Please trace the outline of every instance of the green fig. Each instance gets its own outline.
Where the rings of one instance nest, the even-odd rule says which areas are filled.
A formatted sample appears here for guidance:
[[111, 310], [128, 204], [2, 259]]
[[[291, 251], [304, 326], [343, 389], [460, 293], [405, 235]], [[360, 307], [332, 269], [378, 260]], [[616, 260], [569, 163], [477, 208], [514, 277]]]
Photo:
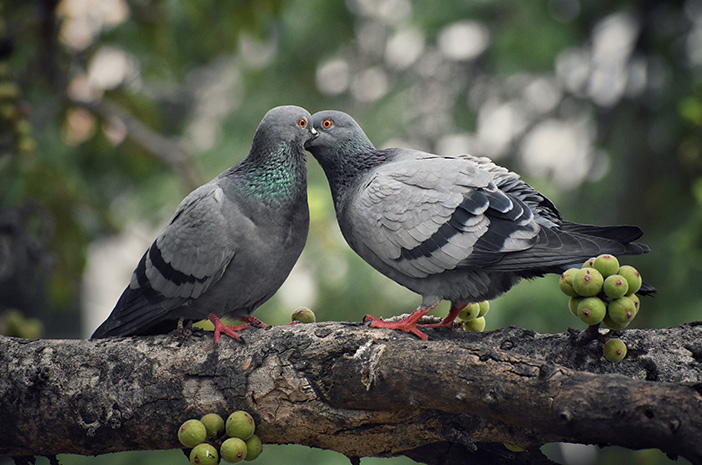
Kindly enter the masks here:
[[207, 435], [207, 431], [204, 424], [200, 421], [195, 419], [191, 419], [183, 423], [179, 429], [178, 434], [178, 439], [183, 446], [187, 448], [192, 448], [199, 444], [203, 443], [206, 439]]
[[636, 309], [633, 300], [625, 296], [611, 301], [607, 306], [607, 313], [614, 322], [620, 324], [627, 324], [636, 316]]
[[624, 265], [619, 268], [617, 274], [622, 276], [628, 281], [629, 287], [626, 295], [630, 295], [636, 293], [641, 287], [642, 283], [642, 279], [640, 273], [633, 267], [628, 265]]
[[215, 413], [210, 413], [203, 416], [200, 421], [204, 424], [207, 432], [207, 437], [210, 439], [216, 439], [223, 433], [225, 428], [225, 424], [223, 418], [219, 415]]
[[316, 317], [313, 311], [306, 307], [299, 307], [292, 313], [291, 320], [293, 321], [297, 321], [301, 323], [313, 323], [316, 321]]
[[513, 444], [507, 443], [503, 443], [505, 447], [509, 450], [513, 452], [522, 452], [526, 450], [526, 449], [520, 446]]
[[576, 272], [573, 277], [573, 287], [578, 294], [585, 297], [594, 296], [598, 294], [601, 291], [604, 280], [600, 272], [593, 268], [583, 268]]
[[581, 300], [577, 307], [577, 316], [585, 323], [589, 325], [595, 325], [601, 323], [607, 312], [607, 306], [599, 297], [588, 297]]
[[470, 303], [459, 313], [458, 318], [463, 321], [469, 321], [478, 317], [480, 312], [480, 307], [478, 303]]
[[478, 303], [480, 311], [479, 312], [478, 317], [484, 317], [488, 312], [490, 308], [490, 306], [489, 301], [486, 300]]
[[614, 330], [622, 330], [626, 328], [628, 326], [629, 322], [623, 323], [618, 323], [612, 320], [608, 313], [604, 318], [603, 322], [609, 329]]
[[624, 296], [628, 291], [629, 285], [627, 280], [622, 276], [618, 274], [610, 274], [605, 280], [603, 286], [603, 290], [606, 296], [612, 299], [616, 299]]
[[464, 322], [463, 327], [464, 330], [468, 331], [483, 332], [486, 326], [486, 321], [484, 317], [478, 317], [471, 320]]
[[248, 452], [246, 443], [241, 438], [232, 437], [227, 439], [221, 444], [220, 451], [223, 460], [230, 463], [238, 463], [246, 458]]
[[638, 314], [640, 305], [640, 301], [639, 297], [635, 294], [633, 294], [626, 296], [630, 299], [631, 299], [634, 304], [635, 312], [634, 316], [636, 316]]
[[593, 267], [599, 271], [605, 278], [616, 273], [620, 267], [618, 259], [614, 256], [609, 254], [604, 254], [597, 256], [593, 263]]
[[213, 445], [206, 443], [200, 443], [194, 447], [190, 453], [190, 461], [192, 465], [216, 465], [219, 461], [217, 450]]
[[261, 453], [263, 448], [262, 443], [260, 439], [257, 435], [254, 435], [245, 441], [247, 449], [247, 454], [245, 460], [248, 461], [252, 461], [259, 457]]
[[577, 313], [577, 307], [580, 302], [585, 298], [582, 297], [571, 297], [568, 304], [569, 308], [569, 309], [573, 315], [578, 316]]
[[245, 440], [251, 437], [255, 431], [255, 421], [248, 412], [239, 410], [232, 413], [228, 418], [225, 426], [227, 435], [233, 438], [236, 437]]
[[620, 361], [625, 357], [627, 352], [627, 348], [625, 344], [621, 339], [614, 338], [608, 340], [604, 345], [603, 353], [606, 359], [611, 362], [616, 362]]
[[559, 281], [559, 286], [562, 292], [566, 295], [570, 297], [576, 297], [579, 295], [574, 289], [572, 283], [574, 274], [580, 269], [576, 268], [570, 268], [561, 274]]
[[592, 268], [594, 267], [594, 263], [597, 257], [592, 257], [585, 261], [581, 267], [582, 268]]

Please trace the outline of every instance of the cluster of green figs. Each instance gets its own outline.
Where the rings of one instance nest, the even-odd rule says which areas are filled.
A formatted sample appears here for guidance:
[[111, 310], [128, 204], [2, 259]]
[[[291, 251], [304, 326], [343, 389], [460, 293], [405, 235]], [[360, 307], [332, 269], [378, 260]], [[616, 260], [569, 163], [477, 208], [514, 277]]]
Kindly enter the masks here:
[[219, 463], [220, 458], [229, 463], [237, 463], [243, 460], [251, 461], [259, 457], [262, 451], [262, 442], [255, 433], [255, 421], [249, 413], [241, 409], [230, 414], [226, 421], [219, 415], [215, 413], [208, 413], [200, 419], [189, 419], [182, 424], [178, 431], [178, 440], [186, 450], [190, 449], [188, 456], [192, 465], [215, 465]]
[[[604, 254], [589, 259], [579, 268], [570, 268], [561, 275], [559, 285], [561, 291], [569, 297], [569, 308], [572, 313], [585, 323], [591, 326], [603, 323], [611, 330], [621, 330], [627, 327], [639, 312], [640, 301], [636, 293], [642, 286], [641, 274], [631, 265], [620, 265], [618, 260], [614, 255]], [[611, 361], [618, 361], [626, 357], [626, 345], [619, 339], [612, 338], [604, 344], [604, 357]]]
[[476, 303], [469, 303], [459, 314], [456, 320], [457, 326], [466, 331], [473, 331], [480, 332], [484, 331], [486, 324], [485, 316], [488, 312], [490, 307], [489, 304], [489, 300]]

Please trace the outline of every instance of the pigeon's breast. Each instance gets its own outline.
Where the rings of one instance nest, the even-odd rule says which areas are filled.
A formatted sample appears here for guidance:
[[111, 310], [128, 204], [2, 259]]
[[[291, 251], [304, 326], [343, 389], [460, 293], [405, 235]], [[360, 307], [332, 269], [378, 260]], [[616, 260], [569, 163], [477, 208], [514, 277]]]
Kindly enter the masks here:
[[254, 216], [246, 216], [246, 220], [240, 220], [230, 228], [232, 246], [236, 248], [233, 258], [226, 268], [221, 278], [210, 291], [192, 304], [199, 308], [216, 308], [224, 315], [231, 316], [249, 314], [268, 299], [280, 288], [295, 264], [306, 242], [309, 225], [309, 214], [306, 201], [294, 208], [287, 208], [283, 211], [267, 211], [261, 207]]

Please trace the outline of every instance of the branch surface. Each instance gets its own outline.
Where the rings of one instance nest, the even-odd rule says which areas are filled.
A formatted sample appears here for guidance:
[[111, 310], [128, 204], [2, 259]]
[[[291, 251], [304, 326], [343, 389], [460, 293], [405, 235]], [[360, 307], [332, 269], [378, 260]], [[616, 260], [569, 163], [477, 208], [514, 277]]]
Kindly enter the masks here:
[[370, 328], [360, 324], [330, 322], [245, 331], [245, 345], [224, 337], [222, 344], [214, 345], [211, 333], [186, 331], [163, 336], [86, 340], [28, 340], [0, 337], [0, 432], [0, 455], [21, 456], [67, 453], [93, 455], [119, 451], [179, 448], [176, 433], [181, 422], [213, 411], [223, 416], [239, 408], [249, 411], [257, 421], [257, 433], [265, 443], [292, 443], [335, 450], [350, 457], [406, 455], [426, 463], [462, 463], [470, 453], [476, 459], [489, 456], [494, 463], [514, 463], [515, 455], [502, 447], [501, 442], [522, 445], [533, 452], [529, 460], [549, 463], [538, 451], [538, 445], [555, 441], [620, 446], [635, 449], [654, 447], [702, 464], [702, 323], [692, 323], [669, 329], [627, 330], [621, 336], [629, 348], [627, 359], [615, 364], [604, 360], [600, 341], [581, 342], [578, 331], [545, 335], [513, 327], [486, 333], [432, 330], [426, 343], [406, 334]]

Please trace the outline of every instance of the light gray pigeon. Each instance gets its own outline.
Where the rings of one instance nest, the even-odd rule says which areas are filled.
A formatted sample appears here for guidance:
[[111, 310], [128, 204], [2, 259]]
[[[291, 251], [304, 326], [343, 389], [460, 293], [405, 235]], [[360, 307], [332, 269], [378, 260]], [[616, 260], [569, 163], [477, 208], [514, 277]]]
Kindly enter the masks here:
[[310, 122], [311, 116], [305, 109], [293, 106], [282, 106], [270, 110], [261, 121], [255, 133], [249, 154], [241, 163], [228, 169], [208, 183], [195, 190], [183, 200], [168, 224], [145, 253], [133, 274], [131, 281], [108, 318], [92, 335], [92, 339], [98, 338], [159, 333], [174, 329], [178, 319], [197, 320], [209, 318], [215, 326], [214, 340], [218, 343], [221, 331], [240, 341], [237, 331], [249, 325], [225, 326], [217, 315], [237, 319], [246, 323], [265, 326], [250, 314], [273, 295], [284, 282], [303, 249], [308, 234], [309, 218], [306, 184], [306, 164], [304, 144], [317, 135]]
[[[408, 318], [397, 322], [383, 321], [367, 315], [371, 326], [398, 329], [428, 339], [417, 327], [418, 320], [442, 300], [451, 301], [450, 314], [440, 323], [428, 327], [451, 327], [455, 318], [468, 303], [492, 299], [508, 290], [523, 278], [533, 278], [549, 273], [562, 273], [565, 269], [602, 253], [618, 255], [635, 255], [650, 252], [646, 245], [632, 242], [643, 234], [639, 228], [631, 226], [592, 226], [565, 221], [551, 201], [519, 179], [518, 175], [492, 163], [489, 159], [469, 155], [441, 156], [405, 148], [376, 149], [360, 127], [349, 115], [336, 111], [321, 111], [312, 116], [312, 122], [319, 135], [305, 146], [320, 163], [328, 179], [340, 228], [350, 247], [368, 263], [383, 274], [422, 296], [422, 303]], [[656, 292], [648, 284], [643, 293]]]

